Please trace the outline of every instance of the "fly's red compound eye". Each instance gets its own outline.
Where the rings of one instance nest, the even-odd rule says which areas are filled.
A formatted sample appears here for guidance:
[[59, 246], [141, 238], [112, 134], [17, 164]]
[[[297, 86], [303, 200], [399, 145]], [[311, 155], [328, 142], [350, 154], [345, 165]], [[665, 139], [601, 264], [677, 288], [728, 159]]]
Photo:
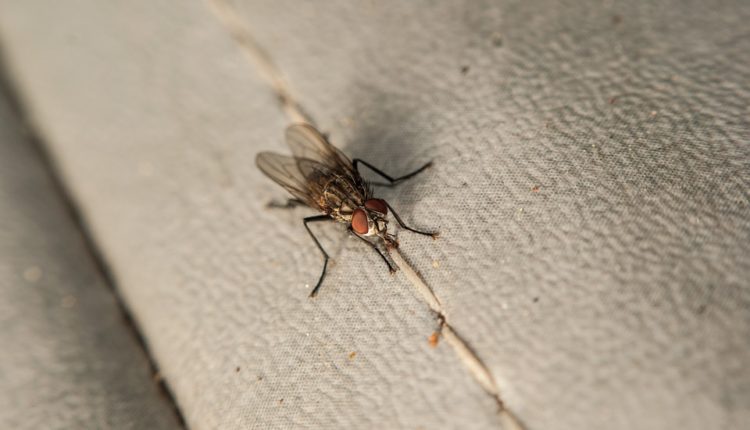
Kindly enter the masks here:
[[352, 215], [351, 224], [352, 229], [357, 233], [362, 235], [368, 233], [369, 229], [368, 217], [365, 211], [359, 208], [355, 209]]
[[365, 202], [365, 207], [370, 210], [378, 212], [384, 215], [388, 214], [387, 213], [387, 206], [384, 200], [380, 199], [370, 199]]

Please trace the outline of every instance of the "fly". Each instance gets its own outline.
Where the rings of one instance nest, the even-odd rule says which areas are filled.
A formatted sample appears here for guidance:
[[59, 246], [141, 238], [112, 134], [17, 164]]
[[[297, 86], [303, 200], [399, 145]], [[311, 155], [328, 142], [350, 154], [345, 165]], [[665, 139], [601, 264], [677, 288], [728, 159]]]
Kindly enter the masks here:
[[397, 237], [387, 232], [388, 221], [387, 217], [389, 210], [400, 227], [412, 232], [436, 238], [439, 234], [417, 230], [406, 225], [388, 202], [374, 197], [371, 185], [359, 174], [359, 166], [364, 165], [389, 182], [378, 185], [393, 186], [416, 175], [431, 166], [431, 161], [407, 175], [394, 178], [361, 159], [350, 160], [344, 153], [330, 143], [318, 130], [307, 124], [293, 124], [286, 129], [286, 141], [292, 151], [292, 157], [271, 152], [260, 152], [256, 158], [256, 165], [267, 176], [290, 192], [294, 199], [289, 199], [289, 205], [302, 204], [317, 210], [322, 214], [303, 218], [303, 224], [324, 257], [323, 270], [309, 297], [316, 296], [326, 274], [329, 256], [309, 227], [309, 223], [331, 220], [347, 224], [347, 230], [373, 248], [387, 264], [391, 274], [398, 269], [390, 258], [389, 250], [398, 247]]

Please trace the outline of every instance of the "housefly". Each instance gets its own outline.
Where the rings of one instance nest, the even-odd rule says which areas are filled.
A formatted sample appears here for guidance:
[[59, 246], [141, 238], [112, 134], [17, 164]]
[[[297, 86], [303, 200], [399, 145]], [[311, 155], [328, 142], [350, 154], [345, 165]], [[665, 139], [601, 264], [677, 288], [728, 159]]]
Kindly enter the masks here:
[[394, 178], [361, 159], [350, 160], [344, 153], [334, 146], [315, 128], [307, 124], [293, 124], [286, 129], [286, 140], [292, 151], [292, 157], [271, 152], [260, 152], [256, 158], [256, 165], [264, 174], [287, 190], [294, 198], [289, 200], [289, 205], [302, 204], [317, 210], [323, 214], [303, 218], [303, 224], [324, 257], [323, 270], [309, 297], [316, 295], [325, 277], [329, 256], [309, 227], [309, 223], [332, 220], [345, 224], [349, 232], [366, 243], [378, 253], [388, 266], [392, 274], [397, 267], [390, 257], [389, 250], [398, 247], [397, 237], [387, 231], [389, 211], [401, 227], [412, 232], [437, 238], [438, 233], [425, 232], [407, 226], [387, 201], [374, 197], [371, 184], [360, 176], [359, 166], [363, 164], [388, 182], [377, 185], [393, 186], [416, 175], [431, 166], [431, 161], [407, 175]]

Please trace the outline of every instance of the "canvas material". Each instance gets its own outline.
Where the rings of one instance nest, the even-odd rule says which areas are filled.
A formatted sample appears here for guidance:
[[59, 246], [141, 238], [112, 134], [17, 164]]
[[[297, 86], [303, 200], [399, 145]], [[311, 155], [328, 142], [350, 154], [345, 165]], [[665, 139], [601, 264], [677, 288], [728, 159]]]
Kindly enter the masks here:
[[29, 135], [28, 130], [12, 107], [5, 88], [0, 88], [0, 345], [0, 428], [25, 430], [48, 429], [148, 429], [170, 430], [180, 428], [171, 405], [159, 390], [151, 372], [147, 357], [137, 342], [85, 244], [83, 237]]
[[[297, 100], [337, 145], [397, 176], [433, 159], [434, 167], [407, 183], [381, 193], [414, 227], [440, 228], [440, 241], [401, 233], [402, 251], [439, 297], [454, 326], [494, 374], [506, 405], [530, 428], [738, 428], [750, 418], [750, 375], [743, 369], [750, 356], [748, 175], [748, 40], [742, 31], [750, 11], [743, 2], [605, 5], [576, 2], [315, 3], [235, 1], [237, 13], [282, 72]], [[175, 8], [168, 2], [125, 8], [83, 2], [74, 22], [67, 11], [39, 1], [39, 10], [13, 5], [2, 20], [17, 78], [82, 208], [190, 423], [198, 428], [358, 427], [497, 428], [496, 408], [449, 347], [428, 345], [437, 321], [402, 275], [391, 278], [378, 256], [334, 227], [321, 227], [323, 241], [336, 261], [316, 301], [305, 297], [318, 276], [321, 258], [299, 221], [309, 210], [272, 211], [265, 204], [285, 194], [252, 167], [258, 150], [285, 151], [282, 136], [286, 121], [269, 86], [204, 3]]]

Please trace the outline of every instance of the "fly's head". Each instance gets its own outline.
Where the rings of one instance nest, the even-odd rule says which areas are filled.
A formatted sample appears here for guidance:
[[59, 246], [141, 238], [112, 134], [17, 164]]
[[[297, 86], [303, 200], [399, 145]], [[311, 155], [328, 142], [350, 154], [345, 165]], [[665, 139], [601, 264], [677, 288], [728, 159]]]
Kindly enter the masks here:
[[358, 208], [353, 211], [351, 219], [351, 228], [356, 234], [366, 237], [380, 237], [384, 242], [388, 249], [397, 248], [398, 243], [395, 237], [387, 232], [387, 218], [388, 207], [385, 201], [381, 199], [370, 199], [364, 202], [364, 206]]

